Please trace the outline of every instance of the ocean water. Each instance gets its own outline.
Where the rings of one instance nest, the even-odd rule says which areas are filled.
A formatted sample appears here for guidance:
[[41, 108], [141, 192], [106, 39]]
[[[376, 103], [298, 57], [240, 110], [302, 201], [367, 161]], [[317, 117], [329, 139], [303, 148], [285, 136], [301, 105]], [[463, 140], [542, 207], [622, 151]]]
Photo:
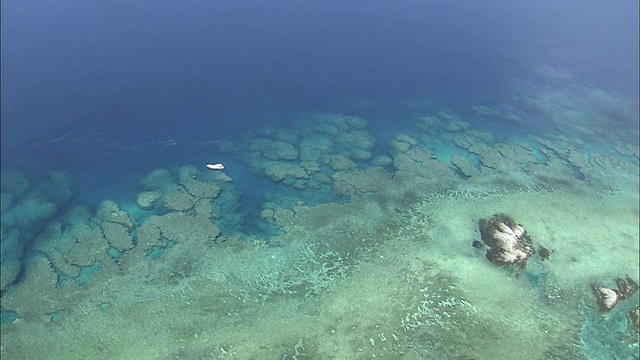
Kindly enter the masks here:
[[[401, 359], [635, 359], [639, 357], [639, 199], [638, 2], [465, 1], [188, 1], [176, 3], [29, 0], [2, 4], [1, 212], [1, 358], [6, 359]], [[211, 163], [224, 163], [224, 170], [208, 170]]]

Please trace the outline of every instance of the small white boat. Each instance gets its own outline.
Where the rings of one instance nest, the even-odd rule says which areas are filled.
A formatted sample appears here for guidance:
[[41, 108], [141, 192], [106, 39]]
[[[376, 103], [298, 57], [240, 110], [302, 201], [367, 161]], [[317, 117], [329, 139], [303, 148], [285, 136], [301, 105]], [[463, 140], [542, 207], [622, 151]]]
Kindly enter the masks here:
[[219, 163], [215, 163], [217, 164], [207, 164], [206, 167], [213, 170], [223, 170], [225, 168], [223, 164]]

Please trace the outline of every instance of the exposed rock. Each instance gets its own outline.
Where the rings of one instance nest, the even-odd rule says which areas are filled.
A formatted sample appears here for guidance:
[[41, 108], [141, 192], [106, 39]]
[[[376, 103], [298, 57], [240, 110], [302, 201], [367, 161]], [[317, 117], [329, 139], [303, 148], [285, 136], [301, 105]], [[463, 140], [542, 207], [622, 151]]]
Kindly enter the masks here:
[[618, 303], [622, 298], [621, 294], [617, 290], [611, 289], [594, 284], [593, 288], [597, 296], [599, 308], [602, 311], [609, 311], [613, 309]]
[[606, 312], [611, 310], [622, 300], [632, 297], [638, 291], [638, 284], [627, 275], [625, 279], [619, 278], [615, 279], [618, 289], [612, 289], [601, 286], [597, 284], [593, 284], [592, 287], [596, 295], [600, 311]]
[[505, 214], [496, 214], [491, 219], [479, 219], [479, 226], [483, 242], [489, 246], [486, 256], [490, 261], [497, 265], [503, 266], [518, 265], [524, 268], [528, 259], [534, 252], [531, 242], [526, 235], [526, 230], [520, 225], [515, 222], [512, 218]]

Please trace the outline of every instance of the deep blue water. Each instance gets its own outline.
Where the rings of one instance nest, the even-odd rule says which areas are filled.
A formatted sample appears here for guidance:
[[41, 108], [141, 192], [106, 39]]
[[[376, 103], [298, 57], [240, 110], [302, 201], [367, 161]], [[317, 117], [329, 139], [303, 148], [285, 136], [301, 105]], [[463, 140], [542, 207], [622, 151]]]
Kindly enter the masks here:
[[526, 68], [538, 61], [571, 67], [631, 90], [637, 86], [636, 35], [627, 35], [634, 30], [633, 1], [619, 2], [616, 7], [602, 1], [578, 8], [579, 2], [515, 4], [504, 1], [454, 3], [436, 1], [395, 3], [350, 1], [301, 3], [292, 1], [269, 2], [193, 1], [182, 4], [155, 4], [93, 1], [85, 2], [24, 1], [3, 3], [2, 87], [3, 153], [24, 151], [70, 133], [77, 139], [90, 140], [95, 136], [126, 145], [168, 140], [203, 141], [231, 135], [282, 115], [304, 109], [340, 109], [350, 98], [368, 98], [383, 102], [426, 94], [452, 104], [483, 99], [495, 100], [506, 78], [525, 75]]

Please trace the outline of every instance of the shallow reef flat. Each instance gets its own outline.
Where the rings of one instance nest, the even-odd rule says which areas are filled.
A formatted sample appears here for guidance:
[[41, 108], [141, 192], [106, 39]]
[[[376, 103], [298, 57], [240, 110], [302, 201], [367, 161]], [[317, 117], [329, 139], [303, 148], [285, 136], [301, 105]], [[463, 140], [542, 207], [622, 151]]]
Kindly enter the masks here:
[[[3, 174], [2, 359], [125, 359], [219, 359], [343, 359], [400, 358], [467, 359], [546, 358], [581, 359], [612, 355], [630, 359], [638, 353], [637, 331], [631, 314], [639, 302], [635, 291], [606, 312], [601, 310], [592, 284], [613, 288], [618, 277], [638, 283], [638, 151], [622, 141], [601, 152], [585, 146], [582, 140], [564, 135], [507, 138], [478, 127], [453, 110], [430, 107], [413, 116], [408, 126], [381, 139], [374, 123], [361, 117], [339, 114], [300, 114], [287, 126], [264, 128], [218, 144], [218, 151], [270, 186], [263, 192], [257, 216], [261, 231], [246, 231], [247, 212], [242, 210], [242, 191], [227, 171], [211, 171], [191, 164], [154, 170], [142, 178], [130, 202], [119, 204], [106, 198], [97, 208], [71, 203], [72, 181], [60, 172], [38, 183], [16, 173]], [[488, 260], [479, 221], [505, 213], [522, 228], [516, 240], [526, 234], [531, 246], [526, 261], [497, 265]], [[518, 123], [519, 115], [476, 103], [469, 113]]]

